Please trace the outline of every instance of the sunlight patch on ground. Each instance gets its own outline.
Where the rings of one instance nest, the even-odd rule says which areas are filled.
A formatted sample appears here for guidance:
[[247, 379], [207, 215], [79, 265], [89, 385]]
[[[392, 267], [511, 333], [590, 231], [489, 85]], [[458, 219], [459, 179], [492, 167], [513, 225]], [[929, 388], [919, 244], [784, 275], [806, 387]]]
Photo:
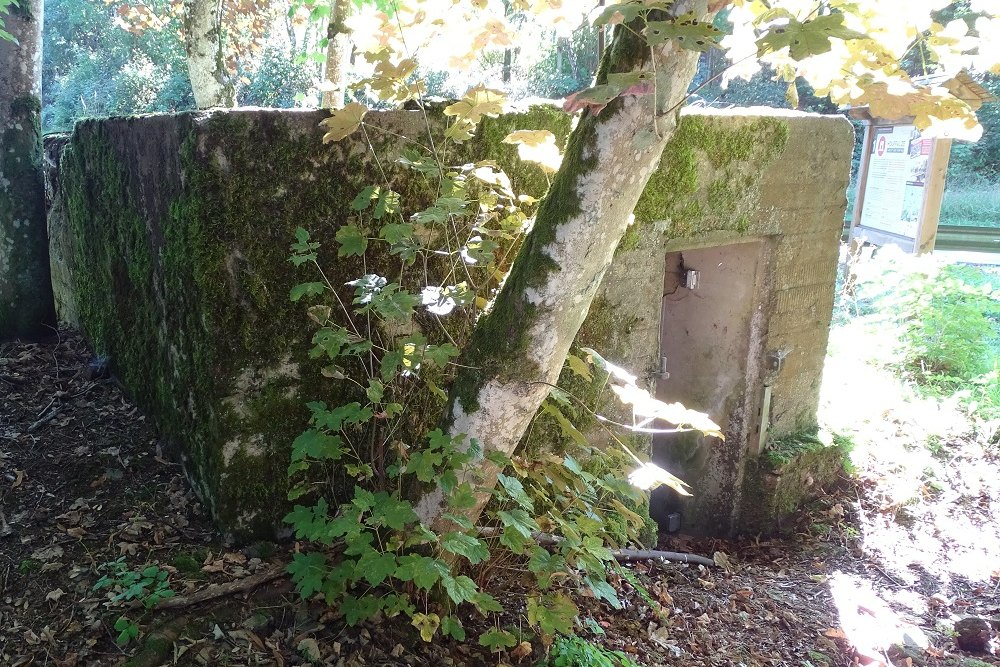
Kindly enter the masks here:
[[1000, 553], [1000, 478], [997, 474], [995, 449], [957, 402], [920, 397], [906, 383], [878, 365], [892, 356], [894, 340], [888, 332], [875, 330], [864, 321], [856, 320], [831, 331], [830, 349], [824, 373], [819, 421], [829, 431], [852, 436], [856, 445], [851, 457], [862, 485], [870, 485], [868, 496], [876, 501], [857, 508], [864, 552], [884, 569], [886, 576], [908, 585], [920, 581], [946, 594], [954, 578], [982, 583], [1000, 575], [996, 554]]
[[886, 652], [893, 644], [916, 647], [922, 650], [930, 646], [927, 638], [919, 628], [903, 619], [892, 610], [885, 600], [875, 593], [870, 583], [864, 579], [838, 571], [831, 575], [828, 583], [837, 611], [841, 632], [867, 664], [892, 664]]

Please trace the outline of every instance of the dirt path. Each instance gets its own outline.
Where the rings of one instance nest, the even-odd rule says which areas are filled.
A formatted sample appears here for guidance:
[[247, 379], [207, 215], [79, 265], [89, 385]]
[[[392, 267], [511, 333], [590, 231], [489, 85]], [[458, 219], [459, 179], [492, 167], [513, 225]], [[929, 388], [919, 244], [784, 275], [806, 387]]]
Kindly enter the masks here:
[[[123, 616], [138, 625], [142, 635], [162, 638], [170, 650], [133, 664], [258, 665], [323, 665], [435, 665], [534, 664], [545, 650], [515, 618], [512, 623], [528, 642], [499, 660], [473, 644], [421, 644], [412, 629], [390, 620], [347, 629], [335, 609], [298, 600], [283, 576], [244, 591], [248, 578], [261, 577], [287, 561], [289, 545], [261, 544], [235, 551], [215, 542], [211, 528], [176, 465], [160, 456], [156, 433], [72, 332], [65, 331], [51, 344], [0, 346], [0, 666], [121, 665], [141, 651], [142, 640], [118, 647], [116, 623]], [[1000, 665], [1000, 659], [958, 651], [948, 628], [953, 619], [966, 615], [1000, 618], [1000, 550], [994, 550], [995, 526], [1000, 525], [1000, 463], [995, 452], [967, 439], [943, 442], [934, 490], [903, 506], [885, 495], [893, 483], [891, 469], [862, 470], [860, 481], [823, 498], [789, 524], [789, 537], [784, 540], [728, 542], [663, 539], [660, 548], [723, 556], [719, 569], [657, 562], [629, 566], [641, 590], [623, 578], [614, 578], [627, 607], [619, 612], [585, 598], [578, 601], [585, 617], [583, 636], [624, 652], [645, 665], [787, 665], [799, 667], [845, 666], [859, 663], [852, 643], [865, 654], [898, 665]], [[156, 566], [177, 596], [188, 597], [215, 583], [236, 586], [237, 592], [184, 608], [153, 612], [126, 603], [110, 604], [108, 590], [92, 590], [111, 564], [121, 558], [126, 570]], [[497, 596], [511, 601], [522, 595], [517, 563], [494, 563], [475, 574]], [[889, 637], [914, 643], [908, 654], [879, 651]], [[959, 535], [978, 537], [981, 549], [960, 540]]]

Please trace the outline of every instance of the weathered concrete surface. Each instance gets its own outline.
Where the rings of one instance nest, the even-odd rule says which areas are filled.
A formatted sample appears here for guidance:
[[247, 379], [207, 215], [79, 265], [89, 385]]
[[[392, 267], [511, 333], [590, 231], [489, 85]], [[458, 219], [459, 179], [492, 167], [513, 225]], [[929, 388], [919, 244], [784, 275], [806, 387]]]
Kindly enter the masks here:
[[[52, 216], [64, 213], [65, 221], [50, 220], [60, 294], [60, 313], [71, 320], [73, 309], [98, 352], [109, 355], [119, 376], [178, 449], [188, 471], [221, 525], [238, 538], [269, 533], [282, 515], [289, 444], [304, 427], [308, 400], [349, 401], [348, 391], [323, 380], [308, 355], [312, 330], [299, 305], [287, 301], [289, 287], [310, 277], [294, 271], [285, 259], [294, 228], [301, 225], [326, 242], [319, 261], [344, 280], [377, 270], [386, 259], [371, 255], [366, 266], [336, 257], [332, 240], [358, 190], [377, 179], [360, 143], [320, 144], [319, 113], [244, 110], [86, 122], [78, 126], [62, 159]], [[753, 248], [753, 271], [731, 274], [754, 285], [711, 307], [710, 314], [741, 313], [722, 360], [716, 358], [699, 391], [716, 397], [704, 406], [726, 429], [726, 443], [694, 443], [685, 461], [663, 458], [694, 486], [695, 500], [683, 506], [688, 528], [720, 535], [755, 528], [770, 519], [746, 513], [750, 505], [767, 505], [756, 471], [752, 485], [745, 478], [760, 423], [758, 413], [765, 385], [772, 387], [770, 434], [777, 436], [814, 428], [818, 386], [831, 311], [839, 229], [844, 206], [852, 142], [850, 125], [843, 119], [747, 110], [725, 113], [687, 113], [646, 193], [577, 339], [577, 346], [593, 347], [656, 389], [668, 255], [740, 243]], [[499, 142], [514, 127], [552, 127], [565, 136], [569, 118], [548, 111], [489, 122], [469, 155], [498, 159], [520, 183], [539, 187], [544, 180], [512, 159], [514, 149]], [[600, 413], [625, 422], [631, 416], [606, 393], [593, 395], [566, 371], [559, 382], [585, 396]], [[390, 112], [366, 119], [400, 135], [417, 130], [422, 119], [413, 112]], [[560, 433], [540, 414], [529, 436], [552, 447]], [[594, 443], [608, 445], [606, 432], [583, 412], [574, 416]], [[701, 252], [702, 260], [740, 257], [723, 248]], [[441, 406], [431, 402], [418, 412], [431, 424]], [[621, 437], [636, 448], [649, 451], [648, 436]], [[676, 398], [698, 401], [700, 397], [678, 385]], [[769, 353], [784, 359], [780, 369], [768, 370]], [[721, 282], [702, 294], [727, 295]], [[712, 316], [700, 323], [711, 343]], [[729, 379], [720, 385], [712, 375], [726, 368]], [[399, 148], [386, 141], [378, 149], [389, 155]], [[692, 358], [685, 372], [695, 374], [700, 367]], [[711, 279], [710, 264], [700, 268]]]
[[52, 333], [55, 321], [48, 262], [42, 165], [42, 150], [40, 128], [41, 104], [42, 0], [25, 0], [12, 6], [6, 20], [6, 28], [17, 41], [0, 40], [0, 340], [37, 337]]
[[45, 197], [49, 243], [49, 258], [52, 287], [56, 313], [58, 320], [79, 328], [79, 320], [72, 280], [73, 270], [73, 259], [70, 253], [72, 240], [65, 209], [65, 199], [60, 196], [59, 173], [59, 159], [69, 140], [69, 134], [45, 135], [43, 142], [44, 175]]
[[[626, 237], [598, 295], [599, 311], [593, 312], [581, 329], [580, 339], [641, 376], [658, 397], [705, 411], [724, 428], [725, 442], [691, 435], [657, 437], [652, 446], [653, 458], [690, 484], [694, 495], [685, 501], [665, 490], [653, 495], [653, 515], [680, 510], [686, 531], [716, 535], [772, 530], [781, 516], [836, 474], [832, 466], [816, 465], [813, 487], [796, 486], [804, 494], [798, 498], [775, 480], [781, 477], [756, 452], [764, 428], [764, 445], [791, 434], [815, 432], [819, 388], [832, 311], [837, 260], [853, 143], [851, 125], [844, 119], [768, 109], [741, 109], [725, 111], [688, 111], [679, 131], [637, 209], [634, 233]], [[692, 291], [681, 286], [681, 264], [702, 274], [700, 286]], [[670, 378], [655, 378], [663, 355]], [[770, 405], [764, 410], [765, 387], [770, 387]], [[610, 331], [607, 313], [614, 313]]]

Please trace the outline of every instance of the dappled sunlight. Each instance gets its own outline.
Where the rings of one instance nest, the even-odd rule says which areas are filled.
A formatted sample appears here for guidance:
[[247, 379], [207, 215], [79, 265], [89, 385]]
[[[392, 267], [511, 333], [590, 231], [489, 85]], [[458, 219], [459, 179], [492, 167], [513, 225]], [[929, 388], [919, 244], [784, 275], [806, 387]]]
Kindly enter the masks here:
[[[897, 360], [900, 337], [886, 322], [859, 317], [832, 329], [821, 395], [820, 421], [827, 430], [851, 437], [856, 445], [850, 455], [860, 483], [855, 510], [863, 555], [879, 569], [883, 584], [915, 586], [925, 598], [936, 593], [949, 600], [962, 594], [955, 588], [994, 583], [1000, 576], [1000, 478], [996, 445], [989, 442], [992, 431], [955, 397], [920, 396], [916, 387], [886, 367]], [[927, 600], [894, 601], [917, 611]]]
[[839, 630], [855, 649], [862, 664], [875, 665], [892, 665], [888, 652], [895, 644], [923, 649], [929, 648], [929, 642], [920, 629], [892, 609], [885, 599], [874, 591], [871, 582], [857, 576], [837, 571], [829, 578], [828, 583], [835, 605], [840, 625]]

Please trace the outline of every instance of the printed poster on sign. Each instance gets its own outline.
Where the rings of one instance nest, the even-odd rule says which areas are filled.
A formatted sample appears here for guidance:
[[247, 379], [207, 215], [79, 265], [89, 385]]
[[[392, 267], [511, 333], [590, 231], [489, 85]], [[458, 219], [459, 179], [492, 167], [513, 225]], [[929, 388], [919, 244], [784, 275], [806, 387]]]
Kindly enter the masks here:
[[873, 141], [860, 224], [865, 227], [910, 238], [916, 238], [923, 203], [932, 139], [921, 139], [918, 129], [911, 125], [900, 125], [889, 127], [875, 127], [873, 134]]

